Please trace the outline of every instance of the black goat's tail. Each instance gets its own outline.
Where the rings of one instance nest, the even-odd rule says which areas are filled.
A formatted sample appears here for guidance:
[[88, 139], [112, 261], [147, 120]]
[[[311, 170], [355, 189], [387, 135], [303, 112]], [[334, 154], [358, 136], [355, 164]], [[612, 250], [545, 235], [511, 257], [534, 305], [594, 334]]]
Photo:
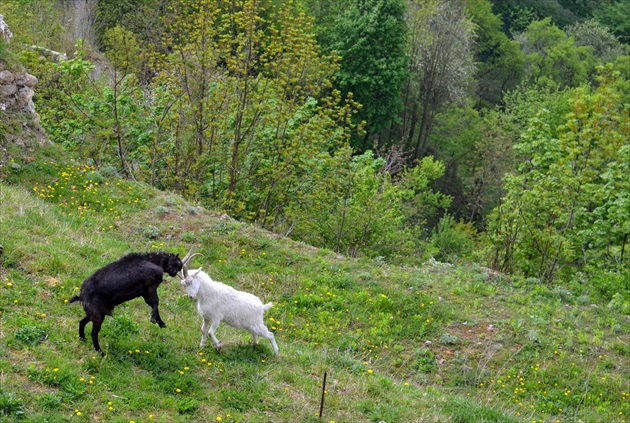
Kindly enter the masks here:
[[74, 296], [68, 300], [68, 303], [72, 303], [78, 301], [82, 300], [81, 299], [80, 296]]

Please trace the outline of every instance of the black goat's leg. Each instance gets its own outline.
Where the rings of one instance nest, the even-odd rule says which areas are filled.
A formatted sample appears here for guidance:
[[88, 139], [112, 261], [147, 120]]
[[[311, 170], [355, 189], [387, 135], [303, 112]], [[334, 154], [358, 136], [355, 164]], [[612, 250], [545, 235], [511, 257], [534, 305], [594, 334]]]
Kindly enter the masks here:
[[104, 358], [105, 354], [101, 349], [99, 342], [98, 335], [100, 331], [104, 316], [98, 316], [93, 318], [92, 323], [93, 325], [91, 333], [93, 344], [95, 351], [100, 353]]
[[157, 294], [157, 289], [156, 289], [149, 292], [145, 295], [143, 297], [146, 303], [152, 308], [151, 321], [153, 323], [157, 323], [161, 328], [165, 328], [166, 324], [162, 320], [159, 314], [159, 298]]
[[85, 316], [79, 323], [79, 338], [84, 341], [86, 341], [85, 332], [85, 327], [90, 320], [89, 317]]

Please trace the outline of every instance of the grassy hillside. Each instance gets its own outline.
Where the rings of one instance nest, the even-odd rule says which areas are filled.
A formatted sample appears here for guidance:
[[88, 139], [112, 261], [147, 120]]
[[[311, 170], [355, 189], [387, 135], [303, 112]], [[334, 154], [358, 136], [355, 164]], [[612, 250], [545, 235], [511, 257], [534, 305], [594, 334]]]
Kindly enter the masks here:
[[[559, 288], [551, 289], [537, 282], [494, 273], [477, 265], [459, 266], [429, 262], [410, 269], [378, 261], [353, 260], [287, 240], [195, 206], [174, 195], [96, 172], [88, 166], [35, 160], [0, 184], [0, 244], [5, 248], [0, 263], [0, 421], [215, 422], [630, 422], [630, 307], [621, 301], [603, 302]], [[150, 323], [150, 310], [140, 298], [118, 307], [104, 325], [99, 338], [107, 355], [103, 359], [77, 337], [78, 321], [84, 315], [79, 304], [65, 304], [91, 272], [131, 251], [166, 251], [184, 254], [193, 245], [204, 255], [193, 260], [214, 278], [275, 303], [265, 321], [275, 333], [281, 351], [277, 358], [264, 338], [258, 346], [249, 345], [249, 333], [222, 325], [216, 334], [226, 345], [220, 352], [209, 346], [200, 351], [200, 318], [175, 277], [159, 288], [165, 330]], [[322, 420], [318, 419], [323, 373], [329, 374]]]

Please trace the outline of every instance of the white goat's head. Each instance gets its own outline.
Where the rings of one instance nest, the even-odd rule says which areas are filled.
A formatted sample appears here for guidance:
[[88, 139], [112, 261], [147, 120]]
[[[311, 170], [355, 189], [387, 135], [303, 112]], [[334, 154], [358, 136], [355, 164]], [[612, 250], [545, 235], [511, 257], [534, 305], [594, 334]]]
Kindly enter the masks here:
[[202, 269], [201, 267], [189, 274], [189, 264], [192, 258], [196, 256], [202, 255], [198, 253], [193, 254], [194, 246], [193, 246], [182, 260], [182, 264], [183, 266], [179, 276], [181, 280], [181, 284], [186, 290], [190, 298], [196, 298], [199, 289], [200, 283], [199, 279], [196, 277]]
[[181, 284], [186, 290], [188, 295], [190, 299], [195, 299], [199, 290], [201, 283], [201, 279], [196, 276], [202, 271], [201, 266], [199, 269], [193, 270], [187, 276], [181, 280]]

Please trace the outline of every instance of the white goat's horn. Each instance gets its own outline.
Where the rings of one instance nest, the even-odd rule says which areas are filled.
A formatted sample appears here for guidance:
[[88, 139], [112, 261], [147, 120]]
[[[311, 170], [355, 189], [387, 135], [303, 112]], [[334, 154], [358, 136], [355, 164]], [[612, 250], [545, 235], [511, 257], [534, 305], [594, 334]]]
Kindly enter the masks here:
[[193, 252], [195, 247], [193, 246], [192, 246], [189, 251], [184, 258], [181, 259], [184, 266], [185, 265], [186, 265], [191, 258]]
[[191, 259], [196, 256], [200, 256], [203, 254], [197, 253], [193, 254], [194, 247], [193, 245], [187, 254], [182, 260], [183, 267], [182, 268], [182, 274], [179, 278], [186, 279], [188, 275], [188, 266]]

